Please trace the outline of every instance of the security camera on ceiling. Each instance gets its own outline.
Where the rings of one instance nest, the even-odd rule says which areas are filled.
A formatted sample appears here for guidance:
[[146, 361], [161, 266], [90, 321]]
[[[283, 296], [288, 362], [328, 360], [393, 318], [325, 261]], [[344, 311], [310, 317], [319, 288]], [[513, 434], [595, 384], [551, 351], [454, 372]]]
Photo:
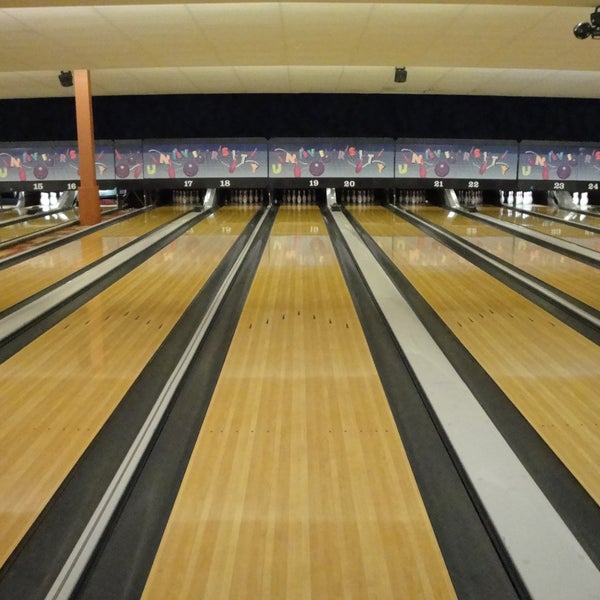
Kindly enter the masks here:
[[584, 40], [589, 37], [593, 39], [600, 39], [600, 6], [596, 6], [595, 11], [590, 16], [590, 22], [583, 22], [579, 23], [574, 27], [573, 32], [576, 38]]

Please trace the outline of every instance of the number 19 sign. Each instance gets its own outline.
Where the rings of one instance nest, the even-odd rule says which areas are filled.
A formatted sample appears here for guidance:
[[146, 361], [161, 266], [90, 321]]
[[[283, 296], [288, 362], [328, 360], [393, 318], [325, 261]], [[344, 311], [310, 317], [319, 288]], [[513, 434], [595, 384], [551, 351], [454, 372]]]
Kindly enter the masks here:
[[376, 181], [379, 186], [393, 185], [394, 141], [388, 138], [377, 139], [369, 138], [292, 138], [288, 139], [272, 139], [269, 143], [269, 177], [277, 187], [306, 187], [310, 188], [325, 187], [343, 187], [348, 188], [372, 186]]

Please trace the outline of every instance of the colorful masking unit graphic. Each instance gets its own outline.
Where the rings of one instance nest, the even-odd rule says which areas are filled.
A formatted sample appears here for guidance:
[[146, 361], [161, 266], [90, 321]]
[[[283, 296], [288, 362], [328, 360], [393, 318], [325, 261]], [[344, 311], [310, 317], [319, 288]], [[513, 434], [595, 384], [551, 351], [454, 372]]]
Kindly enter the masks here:
[[143, 175], [145, 179], [190, 179], [255, 178], [268, 177], [267, 163], [268, 159], [267, 142], [263, 139], [238, 139], [222, 140], [181, 139], [177, 140], [143, 140], [143, 158], [144, 166]]
[[489, 180], [517, 180], [518, 146], [516, 142], [506, 141], [437, 140], [415, 140], [399, 139], [396, 144], [396, 157], [395, 174], [397, 178], [416, 179]]
[[578, 147], [578, 159], [579, 157], [577, 178], [579, 181], [590, 182], [600, 182], [600, 145], [585, 144]]
[[336, 178], [345, 179], [368, 178], [393, 178], [394, 143], [392, 139], [368, 139], [360, 138], [314, 139], [297, 138], [293, 139], [272, 139], [269, 143], [270, 178]]
[[[37, 142], [22, 144], [0, 145], [0, 182], [28, 183], [61, 182], [77, 182], [79, 178], [79, 154], [76, 141], [68, 142]], [[96, 177], [99, 181], [114, 179], [114, 164], [113, 145], [112, 141], [100, 141], [95, 144]]]
[[571, 144], [547, 142], [533, 142], [523, 141], [520, 146], [519, 167], [519, 180], [524, 181], [574, 181], [578, 180], [580, 157], [579, 147], [575, 144]]
[[143, 180], [143, 160], [142, 139], [136, 140], [115, 140], [114, 145], [114, 166], [115, 178], [117, 182], [128, 181]]

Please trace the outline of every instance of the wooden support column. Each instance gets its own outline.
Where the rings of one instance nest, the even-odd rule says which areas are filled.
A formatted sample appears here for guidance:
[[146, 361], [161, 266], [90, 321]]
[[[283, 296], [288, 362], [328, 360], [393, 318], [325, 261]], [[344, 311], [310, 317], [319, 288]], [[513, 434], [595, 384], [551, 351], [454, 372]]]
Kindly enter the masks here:
[[74, 71], [74, 80], [79, 158], [80, 187], [78, 189], [79, 211], [81, 225], [93, 225], [101, 222], [101, 215], [99, 193], [99, 189], [96, 178], [94, 133], [91, 88], [89, 70], [82, 69]]

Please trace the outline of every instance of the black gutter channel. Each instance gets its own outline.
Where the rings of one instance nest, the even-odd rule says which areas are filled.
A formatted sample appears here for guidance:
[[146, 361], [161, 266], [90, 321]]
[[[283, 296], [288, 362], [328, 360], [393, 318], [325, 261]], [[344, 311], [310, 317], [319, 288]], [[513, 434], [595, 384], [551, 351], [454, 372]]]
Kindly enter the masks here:
[[[20, 543], [0, 570], [0, 600], [26, 599], [43, 600], [50, 589], [135, 438], [193, 335], [193, 325], [201, 321], [247, 240], [257, 226], [262, 214], [261, 210], [251, 220], [128, 391]], [[150, 520], [166, 519], [178, 487], [174, 480], [166, 484], [161, 469], [172, 470], [182, 476], [187, 460], [180, 457], [178, 465], [168, 467], [160, 464], [166, 455], [153, 453], [147, 460], [149, 467], [155, 469], [158, 460], [158, 474], [153, 470], [152, 478], [156, 478], [157, 486], [144, 500], [149, 504], [137, 514], [144, 522], [137, 525], [135, 536], [143, 536], [143, 544], [121, 559], [120, 568], [127, 574], [115, 580], [127, 594], [105, 595], [104, 599], [140, 597], [131, 593], [132, 577], [139, 589], [142, 576], [133, 577], [133, 564], [149, 566], [154, 552], [147, 544], [149, 535], [156, 540], [157, 530], [150, 531]], [[164, 431], [175, 426], [175, 438], [169, 437], [169, 451], [183, 451], [179, 426], [195, 423], [205, 413], [206, 405], [194, 416], [185, 413], [190, 407], [181, 408], [178, 403], [167, 412]], [[229, 344], [217, 338], [210, 346], [203, 345], [198, 352], [206, 352], [208, 358], [198, 362], [215, 380], [221, 367], [214, 363], [219, 353], [226, 353]], [[209, 330], [232, 327], [232, 319], [224, 318], [224, 307]], [[135, 499], [135, 488], [130, 495]], [[121, 517], [128, 513], [123, 508]], [[106, 579], [113, 580], [112, 574]]]
[[276, 210], [271, 210], [225, 297], [213, 322], [178, 390], [161, 430], [132, 486], [126, 503], [113, 521], [90, 566], [72, 597], [88, 600], [125, 600], [141, 596], [190, 458], [195, 446], [218, 379], [276, 215]]
[[[600, 538], [597, 534], [600, 529], [600, 507], [551, 449], [490, 376], [462, 344], [450, 329], [355, 218], [345, 210], [347, 217], [369, 249], [461, 377], [530, 475], [594, 563], [600, 570]], [[457, 252], [466, 259], [471, 260], [464, 250]]]
[[[400, 216], [429, 236], [458, 254], [482, 270], [500, 281], [547, 312], [596, 344], [600, 344], [600, 329], [586, 319], [562, 304], [541, 293], [537, 290], [507, 273], [481, 256], [477, 256], [475, 252], [480, 253], [501, 264], [512, 273], [516, 273], [578, 308], [596, 319], [600, 319], [600, 311], [595, 309], [560, 290], [549, 285], [517, 267], [451, 232], [447, 231], [442, 234], [433, 227], [439, 227], [406, 211], [387, 205], [388, 210]], [[353, 223], [357, 223], [355, 219], [346, 211], [347, 216]], [[476, 251], [470, 253], [464, 248], [463, 244]]]
[[[98, 224], [68, 235], [56, 240], [34, 247], [28, 249], [15, 255], [0, 259], [0, 270], [14, 265], [54, 249], [92, 233], [133, 217], [154, 208], [154, 206], [136, 210], [107, 221], [104, 221]], [[20, 243], [18, 238], [13, 245]], [[69, 226], [79, 222], [68, 223]]]
[[[513, 229], [500, 221], [493, 222], [484, 218], [476, 212], [463, 211], [462, 209], [455, 211], [464, 216], [470, 217], [478, 221], [522, 239], [583, 263], [596, 268], [600, 268], [600, 258], [593, 258], [569, 249], [554, 245], [552, 241], [536, 237], [527, 231], [522, 231]], [[453, 210], [446, 207], [441, 207], [447, 210]], [[425, 221], [428, 220], [423, 217], [419, 217]], [[535, 232], [543, 235], [542, 232]], [[484, 252], [488, 252], [483, 250], [480, 248]]]
[[490, 534], [491, 527], [485, 515], [475, 503], [467, 488], [464, 473], [459, 469], [430, 407], [427, 399], [407, 359], [391, 331], [371, 291], [360, 272], [352, 255], [336, 224], [328, 213], [324, 212], [323, 216], [361, 323], [400, 435], [447, 568], [459, 600], [491, 600], [530, 599], [529, 595], [510, 559], [500, 548]]
[[[64, 303], [41, 314], [35, 319], [20, 329], [0, 344], [0, 364], [53, 326], [141, 264], [157, 253], [186, 231], [213, 213], [215, 209], [211, 209], [180, 225], [170, 233], [162, 237], [149, 247], [124, 261], [105, 275], [96, 280]], [[64, 284], [75, 275], [81, 275], [111, 257], [116, 251], [71, 275], [2, 313], [3, 317], [36, 298], [59, 286]], [[157, 231], [153, 230], [131, 242], [117, 251], [122, 250]]]

